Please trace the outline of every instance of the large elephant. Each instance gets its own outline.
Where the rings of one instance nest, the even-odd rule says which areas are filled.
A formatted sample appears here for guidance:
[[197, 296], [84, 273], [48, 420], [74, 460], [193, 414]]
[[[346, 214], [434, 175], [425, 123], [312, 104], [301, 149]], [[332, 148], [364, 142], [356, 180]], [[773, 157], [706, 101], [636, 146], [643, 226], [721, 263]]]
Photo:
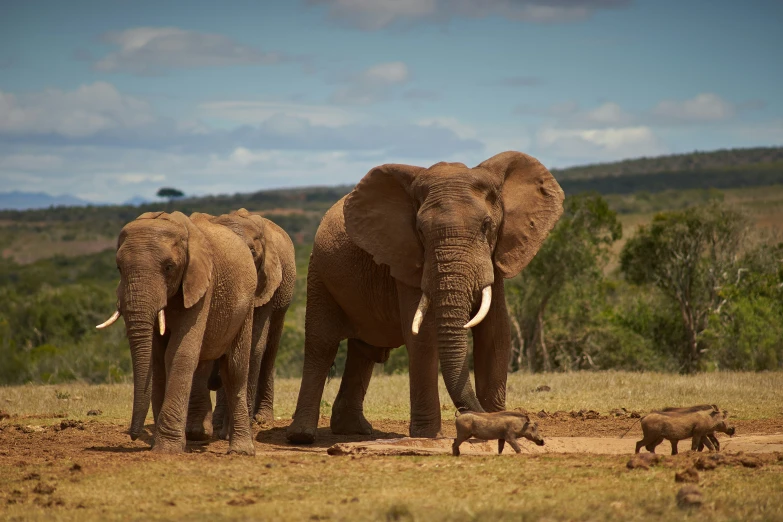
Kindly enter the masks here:
[[[392, 348], [405, 344], [408, 349], [411, 411], [410, 436], [436, 437], [441, 431], [441, 412], [438, 393], [438, 362], [449, 394], [455, 406], [475, 411], [497, 411], [505, 408], [505, 390], [510, 348], [510, 333], [502, 279], [515, 276], [529, 263], [562, 213], [563, 191], [548, 170], [534, 158], [519, 152], [502, 152], [471, 169], [460, 163], [438, 163], [428, 168], [389, 163], [372, 169], [349, 194], [327, 212], [317, 232], [309, 266], [305, 333], [305, 356], [302, 382], [293, 421], [286, 433], [290, 443], [314, 442], [324, 382], [341, 340], [348, 338], [348, 353], [342, 382], [332, 410], [331, 428], [334, 433], [370, 433], [372, 428], [363, 415], [363, 401], [375, 362], [384, 362]], [[472, 327], [476, 392], [471, 385], [468, 361], [468, 331]]]
[[[296, 276], [295, 254], [294, 245], [286, 232], [272, 221], [249, 212], [244, 208], [218, 217], [196, 212], [190, 218], [197, 223], [203, 220], [227, 227], [242, 239], [245, 248], [252, 253], [257, 273], [257, 285], [254, 298], [253, 327], [247, 391], [247, 401], [250, 417], [262, 424], [271, 424], [274, 418], [273, 410], [274, 398], [274, 364], [284, 324], [285, 315], [291, 303]], [[208, 440], [214, 431], [224, 438], [228, 415], [225, 387], [220, 386], [219, 365], [216, 360], [210, 379], [212, 384], [205, 381], [203, 374], [198, 377], [202, 380], [194, 383], [189, 410], [187, 436], [191, 440]], [[209, 388], [217, 389], [216, 406], [211, 418], [212, 426], [209, 426], [211, 403]]]
[[229, 438], [229, 453], [254, 454], [246, 398], [247, 378], [252, 334], [253, 304], [257, 278], [253, 257], [241, 239], [226, 227], [203, 221], [196, 223], [182, 213], [148, 212], [126, 225], [119, 235], [116, 258], [121, 280], [117, 289], [118, 310], [101, 328], [111, 324], [123, 315], [131, 351], [134, 377], [134, 397], [130, 436], [134, 440], [141, 434], [151, 399], [156, 426], [152, 451], [175, 454], [184, 451], [187, 410], [194, 374], [208, 374], [214, 360], [221, 359], [223, 380], [232, 417]]

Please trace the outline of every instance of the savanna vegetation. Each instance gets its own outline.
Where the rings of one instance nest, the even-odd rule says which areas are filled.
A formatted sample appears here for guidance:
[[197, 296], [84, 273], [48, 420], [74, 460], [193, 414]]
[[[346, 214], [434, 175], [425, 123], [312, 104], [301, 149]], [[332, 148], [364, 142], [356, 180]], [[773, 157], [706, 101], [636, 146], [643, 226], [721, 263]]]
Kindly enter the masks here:
[[[771, 184], [783, 182], [783, 148], [690, 154], [555, 171], [567, 194], [564, 215], [527, 269], [506, 284], [512, 327], [512, 371], [553, 371], [610, 369], [685, 372], [717, 370], [774, 370], [783, 368], [783, 245], [778, 224], [783, 223], [783, 186]], [[314, 234], [324, 210], [351, 189], [347, 187], [293, 189], [197, 198], [175, 198], [157, 205], [53, 208], [39, 211], [0, 211], [0, 384], [123, 381], [131, 372], [129, 353], [122, 326], [98, 332], [93, 328], [114, 311], [117, 277], [113, 249], [120, 227], [143, 212], [162, 209], [219, 214], [241, 207], [264, 214], [287, 230], [296, 244], [298, 271], [294, 302], [288, 314], [276, 368], [280, 377], [297, 377], [302, 368], [307, 264]], [[379, 372], [407, 372], [407, 353], [398, 348]], [[342, 347], [332, 373], [340, 375], [346, 352]], [[599, 191], [584, 192], [567, 184], [579, 182]]]

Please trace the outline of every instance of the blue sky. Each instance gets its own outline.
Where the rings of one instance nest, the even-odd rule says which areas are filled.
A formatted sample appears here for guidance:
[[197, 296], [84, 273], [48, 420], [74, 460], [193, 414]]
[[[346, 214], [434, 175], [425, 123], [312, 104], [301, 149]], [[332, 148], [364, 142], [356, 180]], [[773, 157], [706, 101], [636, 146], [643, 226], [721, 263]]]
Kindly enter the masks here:
[[19, 190], [72, 194], [93, 201], [120, 202], [138, 194], [151, 198], [160, 186], [175, 186], [190, 194], [249, 192], [265, 188], [354, 183], [375, 165], [389, 162], [428, 165], [444, 160], [475, 164], [503, 150], [520, 150], [536, 156], [550, 168], [696, 150], [783, 144], [783, 30], [783, 3], [777, 1], [559, 0], [297, 0], [283, 2], [35, 1], [3, 3], [0, 7], [0, 191]]

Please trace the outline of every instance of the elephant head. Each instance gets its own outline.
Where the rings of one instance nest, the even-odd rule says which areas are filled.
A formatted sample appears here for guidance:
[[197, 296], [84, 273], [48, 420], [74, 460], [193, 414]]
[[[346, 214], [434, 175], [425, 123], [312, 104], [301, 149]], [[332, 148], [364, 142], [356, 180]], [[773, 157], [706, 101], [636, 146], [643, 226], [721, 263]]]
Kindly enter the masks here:
[[117, 289], [118, 309], [110, 319], [97, 328], [102, 328], [111, 324], [121, 315], [125, 318], [126, 331], [130, 346], [134, 377], [134, 397], [130, 435], [134, 441], [141, 433], [150, 403], [151, 389], [151, 351], [155, 322], [157, 317], [159, 336], [165, 333], [165, 308], [169, 300], [181, 292], [184, 308], [191, 308], [202, 299], [210, 284], [213, 267], [211, 246], [207, 238], [189, 218], [181, 213], [149, 212], [142, 215], [125, 226], [119, 234], [116, 258], [117, 266], [120, 273], [120, 282]]
[[253, 256], [258, 276], [258, 282], [255, 295], [254, 307], [262, 306], [269, 301], [280, 284], [283, 276], [282, 265], [277, 251], [273, 248], [267, 248], [267, 229], [266, 220], [262, 217], [251, 213], [242, 207], [236, 211], [216, 217], [211, 217], [210, 221], [227, 227], [245, 241]]
[[492, 286], [497, 276], [508, 278], [515, 276], [530, 262], [562, 213], [563, 191], [548, 170], [533, 157], [517, 152], [503, 152], [470, 169], [462, 163], [438, 163], [428, 168], [396, 164], [382, 165], [371, 170], [347, 197], [344, 204], [346, 231], [354, 243], [372, 255], [376, 263], [388, 265], [392, 276], [406, 285], [421, 289], [422, 297], [412, 325], [407, 326], [416, 334], [426, 313], [434, 314], [439, 358], [444, 381], [454, 403], [482, 412], [470, 383], [467, 356], [467, 329], [479, 324], [489, 311], [492, 301]]

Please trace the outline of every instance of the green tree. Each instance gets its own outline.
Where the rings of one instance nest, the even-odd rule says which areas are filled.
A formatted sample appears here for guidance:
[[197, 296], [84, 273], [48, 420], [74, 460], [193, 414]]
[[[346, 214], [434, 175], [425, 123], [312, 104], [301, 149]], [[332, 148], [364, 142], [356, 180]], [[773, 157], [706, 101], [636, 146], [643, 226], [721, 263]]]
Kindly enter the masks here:
[[521, 274], [507, 284], [512, 331], [516, 332], [516, 344], [513, 348], [511, 370], [516, 371], [522, 367], [522, 359], [526, 358], [528, 371], [552, 370], [552, 360], [546, 343], [545, 332], [547, 306], [570, 284], [580, 281], [591, 281], [600, 280], [612, 244], [622, 236], [622, 228], [616, 214], [602, 197], [590, 194], [566, 198], [563, 215], [534, 258]]
[[159, 189], [157, 193], [157, 197], [164, 198], [168, 199], [170, 203], [177, 199], [184, 197], [184, 193], [176, 188], [170, 187], [164, 187]]
[[678, 306], [686, 337], [681, 358], [683, 369], [687, 372], [699, 371], [704, 347], [700, 337], [707, 326], [709, 315], [717, 310], [722, 300], [719, 289], [729, 281], [730, 273], [741, 250], [748, 222], [741, 213], [719, 202], [713, 202], [706, 205], [690, 208], [683, 211], [656, 214], [651, 224], [640, 226], [635, 236], [628, 240], [621, 253], [621, 270], [629, 281], [638, 285], [653, 284]]

